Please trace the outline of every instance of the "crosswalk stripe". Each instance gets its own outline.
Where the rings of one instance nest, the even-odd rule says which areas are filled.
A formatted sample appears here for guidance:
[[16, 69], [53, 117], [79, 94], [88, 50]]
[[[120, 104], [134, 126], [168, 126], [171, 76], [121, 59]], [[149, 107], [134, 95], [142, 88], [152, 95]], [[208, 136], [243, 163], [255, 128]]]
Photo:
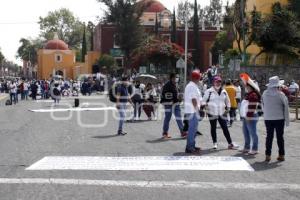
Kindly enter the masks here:
[[109, 110], [114, 111], [117, 109], [114, 107], [105, 107], [87, 108], [80, 107], [76, 108], [61, 108], [45, 109], [32, 109], [28, 111], [41, 113], [54, 112], [59, 112], [76, 111], [107, 111]]
[[60, 156], [54, 156], [52, 157], [45, 157], [39, 161], [30, 166], [25, 170], [119, 170], [130, 171], [134, 170], [138, 171], [155, 170], [198, 170], [221, 171], [254, 171], [247, 161], [240, 157], [236, 157], [198, 156], [148, 156], [126, 157], [106, 157], [72, 156], [68, 157]]
[[64, 179], [48, 178], [50, 179], [42, 178], [0, 178], [0, 184], [22, 184], [55, 185], [64, 185], [87, 186], [98, 186], [121, 187], [125, 187], [148, 188], [184, 188], [207, 189], [220, 189], [224, 190], [229, 189], [254, 190], [295, 190], [300, 191], [300, 184], [275, 183], [259, 183], [223, 182], [199, 182], [177, 181], [133, 181], [111, 180], [97, 180], [75, 179]]

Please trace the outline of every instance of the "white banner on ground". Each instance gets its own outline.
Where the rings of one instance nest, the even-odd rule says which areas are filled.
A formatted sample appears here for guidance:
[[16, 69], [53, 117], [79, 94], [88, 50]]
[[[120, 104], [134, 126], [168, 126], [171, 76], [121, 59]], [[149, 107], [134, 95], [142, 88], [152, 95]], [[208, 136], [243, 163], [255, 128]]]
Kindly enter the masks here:
[[102, 111], [111, 110], [113, 111], [118, 110], [114, 107], [106, 107], [90, 108], [83, 108], [77, 107], [79, 108], [59, 108], [55, 109], [57, 108], [49, 109], [42, 109], [30, 110], [28, 111], [35, 112], [43, 113], [52, 112], [59, 112], [76, 111]]
[[243, 158], [239, 157], [224, 157], [202, 156], [158, 156], [136, 157], [88, 157], [84, 156], [72, 157], [67, 157], [59, 156], [57, 157], [45, 157], [39, 161], [27, 168], [26, 170], [124, 170], [128, 171], [133, 170], [139, 171], [148, 170], [198, 170], [227, 171], [255, 171]]

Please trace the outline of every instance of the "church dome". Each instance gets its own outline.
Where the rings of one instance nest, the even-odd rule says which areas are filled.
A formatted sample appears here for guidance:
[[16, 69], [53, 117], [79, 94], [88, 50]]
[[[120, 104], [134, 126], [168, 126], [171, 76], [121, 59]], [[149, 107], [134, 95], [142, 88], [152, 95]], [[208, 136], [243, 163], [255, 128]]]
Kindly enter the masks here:
[[159, 13], [161, 12], [165, 10], [166, 10], [166, 8], [163, 4], [158, 1], [154, 0], [142, 0], [138, 3], [144, 4], [142, 5], [146, 6], [144, 13], [145, 12]]
[[58, 39], [54, 39], [49, 41], [48, 41], [45, 46], [44, 49], [53, 50], [69, 50], [68, 45], [63, 41]]

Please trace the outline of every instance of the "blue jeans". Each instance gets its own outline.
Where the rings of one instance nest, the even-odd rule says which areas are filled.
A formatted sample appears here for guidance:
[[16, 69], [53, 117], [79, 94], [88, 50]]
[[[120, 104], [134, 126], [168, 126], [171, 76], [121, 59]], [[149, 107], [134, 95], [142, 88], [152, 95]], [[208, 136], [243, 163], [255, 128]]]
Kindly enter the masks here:
[[197, 128], [198, 128], [199, 118], [196, 112], [192, 114], [186, 114], [186, 119], [189, 120], [189, 126], [188, 131], [187, 142], [186, 149], [189, 150], [194, 150], [195, 148], [195, 140]]
[[181, 113], [180, 105], [166, 105], [164, 106], [165, 110], [165, 116], [163, 126], [163, 134], [167, 134], [169, 129], [169, 124], [173, 113], [174, 111], [174, 113], [178, 127], [180, 131], [181, 134], [183, 130], [183, 124], [182, 120]]
[[140, 118], [141, 117], [142, 105], [140, 102], [134, 102], [134, 118], [138, 118], [136, 117]]
[[17, 102], [17, 94], [15, 93], [10, 93], [10, 100], [12, 105], [12, 103], [16, 104]]
[[252, 119], [247, 121], [246, 119], [243, 119], [243, 131], [245, 142], [244, 150], [250, 150], [250, 144], [252, 140], [252, 151], [257, 151], [258, 149], [258, 140], [257, 129], [257, 125], [258, 119]]
[[28, 100], [28, 90], [25, 90], [23, 91], [24, 99]]
[[120, 118], [119, 119], [119, 123], [118, 132], [122, 132], [123, 131], [123, 127], [125, 119], [126, 108], [126, 104], [125, 103], [121, 103], [119, 108], [118, 110]]

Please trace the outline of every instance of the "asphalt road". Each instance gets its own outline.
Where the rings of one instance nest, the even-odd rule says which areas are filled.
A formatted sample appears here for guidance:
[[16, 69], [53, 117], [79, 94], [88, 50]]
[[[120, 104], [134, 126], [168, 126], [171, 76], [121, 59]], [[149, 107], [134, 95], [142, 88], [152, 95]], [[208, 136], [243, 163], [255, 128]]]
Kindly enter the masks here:
[[[22, 102], [14, 106], [5, 106], [3, 100], [0, 103], [0, 200], [69, 199], [123, 199], [221, 199], [252, 199], [281, 199], [296, 200], [300, 199], [300, 175], [299, 171], [300, 163], [300, 137], [299, 133], [300, 123], [293, 122], [286, 132], [286, 161], [281, 163], [276, 162], [277, 150], [276, 140], [274, 141], [272, 162], [268, 164], [264, 163], [264, 153], [265, 132], [263, 122], [259, 122], [260, 148], [260, 154], [255, 157], [243, 156], [239, 152], [226, 149], [227, 144], [219, 128], [218, 135], [220, 151], [211, 151], [212, 144], [209, 132], [209, 121], [200, 122], [199, 128], [204, 135], [197, 138], [197, 144], [203, 149], [203, 156], [242, 156], [256, 171], [192, 171], [186, 170], [176, 171], [128, 171], [54, 170], [41, 171], [25, 169], [46, 156], [110, 156], [114, 157], [127, 156], [184, 156], [185, 140], [180, 139], [176, 124], [172, 120], [170, 132], [174, 139], [164, 141], [160, 140], [161, 135], [162, 121], [144, 121], [137, 123], [125, 123], [125, 129], [129, 134], [125, 136], [116, 136], [117, 122], [113, 117], [113, 111], [93, 111], [44, 113], [30, 112], [29, 109], [51, 109], [51, 102], [47, 101], [31, 102]], [[240, 145], [243, 141], [241, 123], [237, 121], [230, 130], [233, 140]], [[104, 98], [102, 99], [82, 99], [81, 103], [85, 102], [89, 103], [86, 107], [98, 107], [103, 103], [108, 106], [113, 106]], [[72, 100], [63, 100], [63, 104], [72, 105]], [[104, 127], [96, 127], [106, 120]], [[62, 105], [58, 108], [68, 107], [66, 105]]]

